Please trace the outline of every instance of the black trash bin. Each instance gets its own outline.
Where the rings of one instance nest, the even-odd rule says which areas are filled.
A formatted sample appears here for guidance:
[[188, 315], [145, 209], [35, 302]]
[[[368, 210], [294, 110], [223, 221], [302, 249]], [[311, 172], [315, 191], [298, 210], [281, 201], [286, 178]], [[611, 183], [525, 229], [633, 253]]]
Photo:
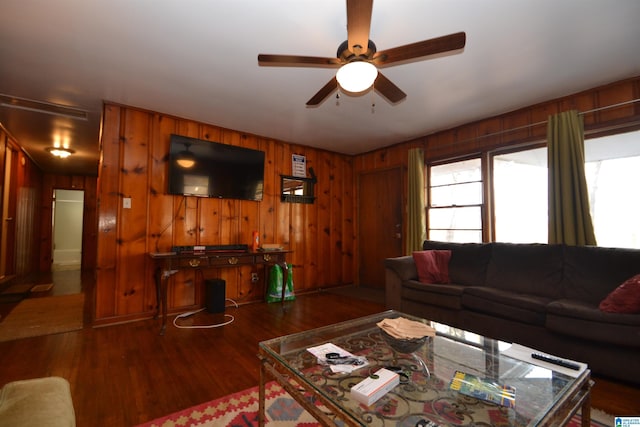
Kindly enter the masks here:
[[226, 291], [226, 282], [221, 279], [207, 279], [205, 282], [205, 305], [207, 312], [214, 313], [221, 313], [225, 311]]

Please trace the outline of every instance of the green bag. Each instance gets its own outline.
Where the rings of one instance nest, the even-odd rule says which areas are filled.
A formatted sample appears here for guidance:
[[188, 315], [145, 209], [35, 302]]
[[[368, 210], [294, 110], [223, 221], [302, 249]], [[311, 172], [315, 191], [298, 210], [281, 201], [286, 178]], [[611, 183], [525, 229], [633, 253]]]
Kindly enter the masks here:
[[[276, 264], [271, 267], [267, 292], [266, 299], [268, 303], [281, 301], [282, 299], [283, 276], [284, 274], [281, 266]], [[287, 264], [288, 266], [287, 282], [285, 290], [285, 301], [295, 300], [295, 297], [293, 287], [293, 272], [291, 264]]]

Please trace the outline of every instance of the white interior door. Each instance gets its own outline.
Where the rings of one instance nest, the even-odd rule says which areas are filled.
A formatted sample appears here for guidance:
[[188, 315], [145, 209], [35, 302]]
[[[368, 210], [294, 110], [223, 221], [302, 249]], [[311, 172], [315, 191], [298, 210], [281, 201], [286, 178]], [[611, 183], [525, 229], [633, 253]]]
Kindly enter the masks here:
[[84, 195], [84, 191], [80, 190], [68, 190], [54, 189], [53, 216], [53, 256], [52, 271], [69, 270], [81, 270], [82, 248], [83, 211]]

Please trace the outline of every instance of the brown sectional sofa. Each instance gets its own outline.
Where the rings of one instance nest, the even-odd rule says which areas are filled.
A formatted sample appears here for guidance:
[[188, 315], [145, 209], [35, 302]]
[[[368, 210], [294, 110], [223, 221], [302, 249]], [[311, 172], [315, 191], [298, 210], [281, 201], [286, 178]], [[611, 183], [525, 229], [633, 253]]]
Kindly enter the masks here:
[[419, 283], [416, 266], [412, 256], [385, 259], [387, 307], [501, 340], [515, 342], [563, 357], [586, 362], [594, 373], [640, 385], [640, 314], [627, 314], [604, 312], [597, 307], [607, 295], [628, 279], [640, 273], [640, 250], [613, 248], [534, 244], [515, 244], [503, 243], [465, 244], [430, 241], [424, 241], [423, 250], [451, 250], [451, 258], [448, 264], [450, 283], [442, 284]]

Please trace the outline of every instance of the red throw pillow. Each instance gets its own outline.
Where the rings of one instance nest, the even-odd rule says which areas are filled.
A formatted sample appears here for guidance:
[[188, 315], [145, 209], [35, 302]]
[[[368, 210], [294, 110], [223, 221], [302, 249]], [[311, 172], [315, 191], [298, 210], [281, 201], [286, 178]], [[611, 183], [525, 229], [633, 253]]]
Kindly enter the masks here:
[[423, 283], [440, 284], [444, 284], [449, 283], [449, 269], [448, 265], [451, 257], [451, 250], [427, 250], [425, 251], [417, 251], [412, 254], [417, 268], [419, 281]]
[[627, 280], [613, 291], [600, 303], [599, 307], [601, 311], [613, 313], [640, 313], [640, 274], [638, 274]]

